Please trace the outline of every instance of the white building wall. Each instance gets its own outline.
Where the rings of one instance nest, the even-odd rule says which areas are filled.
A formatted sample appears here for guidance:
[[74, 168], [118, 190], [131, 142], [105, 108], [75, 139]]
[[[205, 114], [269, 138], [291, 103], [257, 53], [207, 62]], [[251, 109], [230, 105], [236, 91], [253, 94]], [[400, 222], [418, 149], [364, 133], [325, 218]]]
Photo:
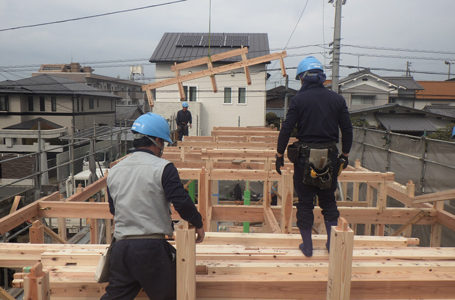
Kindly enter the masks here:
[[[193, 86], [197, 87], [197, 102], [200, 103], [199, 111], [200, 135], [210, 135], [213, 127], [222, 126], [265, 126], [266, 88], [265, 82], [266, 78], [265, 65], [250, 66], [250, 70], [252, 85], [248, 86], [243, 69], [238, 69], [226, 74], [215, 75], [218, 90], [217, 94], [213, 92], [212, 85], [209, 77], [205, 77], [182, 83], [185, 86]], [[153, 111], [157, 113], [161, 114], [165, 117], [177, 112], [181, 107], [180, 102], [180, 98], [177, 85], [173, 85], [157, 89], [155, 106]], [[171, 71], [171, 64], [156, 64], [156, 77], [167, 78], [175, 77], [175, 73]], [[232, 104], [224, 104], [224, 87], [232, 87]], [[238, 88], [246, 88], [246, 104], [238, 104]], [[180, 71], [180, 75], [184, 75], [200, 71], [205, 70], [207, 66], [200, 66]], [[194, 103], [189, 102], [189, 109], [192, 113], [194, 125], [196, 121], [196, 117], [193, 109]], [[173, 106], [168, 105], [172, 102], [178, 103], [178, 110]], [[193, 128], [194, 133], [190, 131], [190, 135], [197, 134]], [[214, 67], [220, 66], [214, 63]], [[168, 109], [173, 111], [166, 111]]]

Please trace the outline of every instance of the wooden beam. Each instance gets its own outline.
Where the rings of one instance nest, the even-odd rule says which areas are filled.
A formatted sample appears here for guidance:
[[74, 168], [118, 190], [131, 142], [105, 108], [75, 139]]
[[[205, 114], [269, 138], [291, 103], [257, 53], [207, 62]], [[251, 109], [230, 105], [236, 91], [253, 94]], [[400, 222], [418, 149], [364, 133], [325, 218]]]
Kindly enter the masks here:
[[264, 210], [264, 221], [270, 229], [272, 233], [278, 233], [280, 232], [280, 228], [276, 219], [275, 218], [273, 213], [270, 207], [266, 207], [262, 210]]
[[64, 239], [62, 238], [51, 229], [49, 227], [45, 226], [43, 228], [45, 233], [46, 233], [53, 239], [58, 242], [62, 244], [68, 244], [68, 242]]
[[291, 233], [292, 227], [292, 220], [293, 198], [294, 189], [293, 182], [293, 174], [287, 171], [282, 173], [282, 180], [284, 196], [282, 199], [281, 208], [281, 233]]
[[4, 300], [16, 300], [16, 298], [11, 295], [1, 287], [0, 288], [0, 298]]
[[225, 59], [237, 56], [248, 53], [248, 48], [246, 47], [242, 47], [242, 48], [225, 52], [217, 54], [214, 54], [209, 57], [205, 57], [178, 64], [174, 64], [174, 65], [170, 67], [173, 72], [178, 71], [183, 69], [187, 69], [193, 67], [206, 64], [210, 61], [213, 63], [214, 62]]
[[49, 273], [47, 272], [43, 272], [42, 268], [43, 268], [41, 263], [37, 262], [31, 269], [29, 274], [24, 278], [24, 299], [31, 300], [50, 300], [50, 294]]
[[414, 204], [430, 202], [439, 201], [451, 200], [455, 199], [455, 189], [451, 189], [453, 190], [448, 190], [440, 192], [437, 192], [433, 193], [414, 197], [412, 203]]
[[414, 217], [407, 222], [401, 227], [392, 234], [392, 236], [397, 236], [399, 235], [406, 230], [408, 226], [411, 226], [417, 222], [426, 215], [426, 212], [422, 211], [421, 211]]
[[180, 76], [179, 79], [175, 78], [160, 81], [142, 86], [143, 91], [154, 89], [178, 83], [208, 76], [230, 71], [248, 66], [250, 66], [266, 62], [284, 57], [286, 57], [286, 51], [284, 51], [279, 53], [275, 53], [263, 56], [250, 59], [246, 61], [242, 61], [210, 69], [197, 72], [190, 74]]
[[15, 196], [15, 197], [12, 204], [9, 214], [10, 214], [16, 211], [18, 206], [21, 199], [21, 196]]
[[40, 220], [36, 220], [35, 222], [34, 220], [32, 227], [30, 227], [29, 232], [30, 239], [30, 243], [35, 244], [43, 244], [44, 242], [44, 230], [43, 225]]

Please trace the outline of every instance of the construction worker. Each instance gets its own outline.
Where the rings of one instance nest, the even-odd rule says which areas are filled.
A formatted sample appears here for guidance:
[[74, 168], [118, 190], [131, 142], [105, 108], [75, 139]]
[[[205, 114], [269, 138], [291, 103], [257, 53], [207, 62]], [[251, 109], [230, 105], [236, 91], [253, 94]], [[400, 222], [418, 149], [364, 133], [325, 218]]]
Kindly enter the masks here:
[[165, 142], [171, 142], [169, 126], [166, 120], [159, 115], [150, 112], [137, 118], [131, 128], [134, 135], [133, 145], [135, 149], [132, 154], [114, 166], [109, 173], [107, 181], [108, 198], [110, 211], [114, 216], [115, 225], [114, 234], [115, 242], [112, 249], [110, 259], [111, 265], [109, 283], [106, 288], [106, 292], [101, 299], [134, 299], [142, 287], [149, 298], [159, 300], [176, 298], [176, 249], [166, 241], [165, 236], [173, 236], [173, 225], [171, 217], [171, 203], [182, 218], [196, 227], [196, 243], [202, 242], [205, 235], [201, 216], [181, 182], [176, 167], [170, 162], [161, 158]]
[[452, 130], [452, 132], [451, 139], [455, 139], [455, 125]]
[[182, 110], [179, 110], [177, 114], [176, 123], [177, 123], [178, 139], [180, 141], [182, 141], [183, 135], [188, 136], [188, 125], [190, 129], [192, 126], [192, 117], [191, 113], [188, 109], [188, 105], [189, 106], [187, 102], [183, 102], [182, 105]]
[[[296, 80], [301, 80], [301, 90], [291, 99], [289, 109], [285, 120], [282, 125], [278, 139], [276, 159], [276, 171], [281, 174], [280, 168], [284, 165], [284, 153], [293, 129], [297, 125], [297, 142], [288, 147], [288, 157], [294, 164], [294, 187], [298, 196], [297, 211], [297, 224], [304, 242], [298, 246], [305, 256], [311, 257], [313, 252], [312, 239], [311, 235], [314, 218], [313, 212], [315, 195], [317, 195], [324, 218], [328, 236], [326, 246], [330, 251], [330, 236], [331, 226], [336, 226], [339, 215], [335, 198], [335, 193], [337, 186], [337, 175], [342, 168], [346, 168], [353, 137], [352, 126], [347, 107], [344, 98], [336, 93], [325, 88], [323, 84], [326, 79], [322, 65], [314, 56], [308, 56], [298, 64]], [[341, 155], [338, 155], [336, 144], [339, 139], [339, 129], [341, 129], [342, 137]]]

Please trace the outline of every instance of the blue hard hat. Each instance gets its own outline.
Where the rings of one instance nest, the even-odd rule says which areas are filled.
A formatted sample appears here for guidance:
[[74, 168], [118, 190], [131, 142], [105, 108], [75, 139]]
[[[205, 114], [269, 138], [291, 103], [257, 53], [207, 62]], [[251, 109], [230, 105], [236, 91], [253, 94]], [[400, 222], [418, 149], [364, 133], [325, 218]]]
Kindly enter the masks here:
[[452, 132], [451, 139], [455, 139], [455, 127], [454, 125]]
[[170, 136], [170, 131], [168, 123], [163, 117], [157, 114], [148, 112], [148, 113], [142, 115], [135, 120], [131, 128], [131, 130], [144, 135], [160, 138], [167, 141], [167, 142], [172, 143]]
[[318, 69], [323, 71], [323, 67], [319, 60], [312, 56], [307, 56], [309, 57], [304, 58], [299, 64], [297, 68], [296, 78], [294, 79], [299, 80], [299, 75], [307, 71], [315, 69]]
[[187, 102], [183, 102], [182, 105], [182, 107], [188, 107], [189, 106]]

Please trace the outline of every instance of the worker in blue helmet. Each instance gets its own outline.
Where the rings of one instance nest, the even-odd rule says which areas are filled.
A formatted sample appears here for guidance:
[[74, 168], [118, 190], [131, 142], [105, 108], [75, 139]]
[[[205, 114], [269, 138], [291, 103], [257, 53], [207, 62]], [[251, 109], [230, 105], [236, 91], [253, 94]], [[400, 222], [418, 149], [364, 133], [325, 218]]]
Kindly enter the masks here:
[[176, 121], [177, 125], [178, 139], [180, 141], [182, 141], [184, 135], [188, 136], [189, 132], [188, 127], [192, 129], [192, 117], [191, 113], [188, 109], [189, 106], [187, 102], [182, 102], [182, 110], [179, 110], [177, 114]]
[[[335, 192], [337, 188], [337, 176], [348, 164], [348, 158], [353, 138], [352, 126], [347, 106], [344, 98], [336, 93], [325, 88], [323, 84], [326, 79], [322, 64], [314, 56], [308, 56], [298, 64], [296, 79], [300, 81], [301, 87], [299, 91], [291, 100], [286, 118], [282, 125], [278, 139], [276, 159], [276, 171], [281, 175], [281, 168], [284, 164], [284, 154], [291, 134], [297, 125], [297, 142], [287, 148], [288, 159], [294, 163], [294, 187], [299, 199], [297, 206], [297, 225], [301, 234], [303, 243], [298, 246], [305, 256], [311, 257], [313, 253], [312, 238], [312, 228], [314, 221], [313, 209], [315, 196], [318, 196], [318, 203], [322, 210], [328, 235], [326, 247], [330, 252], [330, 239], [331, 227], [336, 225], [339, 217], [339, 212], [336, 205]], [[337, 146], [340, 129], [342, 135], [341, 154], [339, 155]]]
[[132, 154], [121, 161], [110, 170], [107, 182], [108, 199], [110, 211], [114, 216], [115, 227], [114, 232], [115, 241], [112, 248], [110, 259], [111, 263], [109, 283], [106, 288], [106, 292], [101, 299], [134, 299], [142, 288], [146, 293], [149, 299], [176, 299], [176, 249], [166, 241], [166, 236], [172, 237], [174, 232], [171, 214], [171, 203], [182, 219], [188, 221], [196, 227], [196, 243], [202, 242], [205, 234], [201, 216], [181, 182], [176, 167], [170, 162], [161, 158], [165, 142], [171, 142], [168, 122], [158, 114], [146, 113], [135, 120], [131, 129], [134, 135], [133, 150]]

